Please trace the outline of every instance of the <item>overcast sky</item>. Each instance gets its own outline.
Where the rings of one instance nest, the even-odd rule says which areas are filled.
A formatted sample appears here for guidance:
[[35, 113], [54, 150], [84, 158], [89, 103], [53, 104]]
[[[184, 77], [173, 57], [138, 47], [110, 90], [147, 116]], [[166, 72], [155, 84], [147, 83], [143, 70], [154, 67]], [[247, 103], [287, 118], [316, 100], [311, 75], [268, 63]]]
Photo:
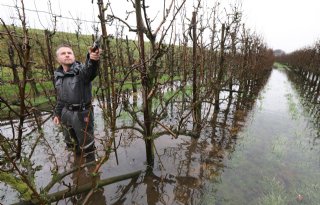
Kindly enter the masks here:
[[319, 22], [320, 18], [320, 0], [243, 0], [243, 9], [246, 16], [247, 16], [246, 20], [250, 26], [263, 36], [269, 47], [276, 49], [282, 49], [287, 52], [291, 52], [302, 47], [313, 45], [315, 41], [320, 40], [320, 26]]
[[[244, 13], [243, 20], [252, 31], [254, 31], [261, 36], [270, 48], [277, 49], [281, 49], [286, 52], [290, 52], [308, 46], [313, 45], [315, 41], [320, 40], [320, 28], [319, 24], [320, 16], [320, 0], [242, 0], [242, 8]], [[52, 0], [52, 12], [56, 14], [60, 14], [65, 17], [81, 18], [89, 21], [93, 21], [97, 20], [97, 3], [91, 4], [91, 0]], [[9, 17], [15, 16], [15, 9], [6, 5], [14, 5], [15, 0], [0, 0], [0, 17], [8, 23], [18, 21]], [[33, 10], [48, 11], [47, 0], [24, 0], [25, 4], [25, 8]], [[36, 25], [39, 29], [39, 23], [47, 27], [51, 20], [48, 16], [40, 12], [39, 14], [41, 21], [36, 18], [32, 19], [30, 14], [37, 14], [34, 12], [30, 11], [28, 23], [31, 27]], [[65, 30], [72, 32], [74, 22], [66, 19], [63, 22], [60, 18], [59, 26]], [[92, 22], [82, 23], [84, 32], [92, 32]], [[118, 11], [121, 10], [126, 11], [120, 3], [117, 7], [112, 7]], [[148, 0], [145, 2], [160, 2], [160, 0]], [[123, 0], [112, 1], [112, 5], [116, 2], [127, 1]], [[148, 3], [152, 5], [154, 3]]]

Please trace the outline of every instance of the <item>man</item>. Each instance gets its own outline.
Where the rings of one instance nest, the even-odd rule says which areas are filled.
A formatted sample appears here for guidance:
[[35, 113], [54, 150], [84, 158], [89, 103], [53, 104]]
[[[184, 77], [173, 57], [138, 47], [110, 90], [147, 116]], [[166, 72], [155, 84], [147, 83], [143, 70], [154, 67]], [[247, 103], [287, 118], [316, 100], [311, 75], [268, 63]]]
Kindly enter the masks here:
[[91, 103], [92, 97], [92, 90], [91, 82], [97, 75], [100, 57], [99, 49], [93, 50], [91, 48], [87, 56], [86, 63], [82, 64], [76, 60], [72, 49], [70, 45], [63, 44], [58, 47], [56, 53], [57, 61], [60, 65], [54, 73], [55, 85], [57, 92], [57, 103], [54, 112], [54, 116], [53, 120], [56, 125], [61, 124], [62, 126], [66, 144], [68, 148], [75, 148], [77, 154], [84, 154], [85, 156], [89, 153], [93, 153], [95, 149], [93, 132], [94, 130], [94, 126], [93, 111]]

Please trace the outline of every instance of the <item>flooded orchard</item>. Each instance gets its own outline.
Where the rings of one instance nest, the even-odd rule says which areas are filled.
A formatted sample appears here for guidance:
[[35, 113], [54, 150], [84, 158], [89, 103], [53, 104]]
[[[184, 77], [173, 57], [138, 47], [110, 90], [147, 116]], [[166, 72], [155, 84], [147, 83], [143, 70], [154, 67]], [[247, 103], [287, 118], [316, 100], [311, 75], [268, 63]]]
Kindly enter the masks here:
[[[84, 21], [54, 16], [50, 6], [53, 1], [48, 1], [48, 12], [42, 12], [53, 22], [43, 22], [42, 29], [32, 29], [28, 2], [22, 0], [13, 6], [18, 12], [12, 12], [13, 23], [0, 22], [0, 163], [0, 204], [135, 204], [139, 205], [178, 204], [222, 205], [227, 204], [305, 204], [318, 205], [320, 200], [319, 118], [320, 68], [320, 42], [288, 54], [283, 51], [270, 48], [263, 37], [249, 27], [245, 20], [241, 2], [207, 1], [190, 2], [180, 1], [163, 2], [163, 6], [156, 6], [155, 1], [124, 1], [122, 7], [127, 9], [112, 9], [113, 3], [105, 3], [101, 0], [91, 2], [98, 17], [97, 21]], [[57, 123], [60, 115], [52, 111], [57, 104], [73, 113], [74, 119], [81, 121], [86, 128], [78, 131], [77, 137], [86, 138], [91, 132], [91, 115], [94, 110], [94, 139], [96, 148], [93, 155], [77, 154], [71, 149], [67, 149], [61, 126], [53, 125], [52, 116]], [[72, 48], [72, 56], [84, 66], [67, 75], [78, 80], [64, 81], [65, 88], [74, 87], [93, 91], [86, 93], [78, 92], [80, 98], [72, 102], [57, 95], [57, 76], [55, 70], [61, 62], [57, 55], [60, 44]], [[96, 74], [78, 81], [82, 73], [90, 73], [93, 63], [97, 69]], [[68, 27], [67, 31], [60, 30], [55, 25], [63, 25]], [[66, 67], [76, 65], [69, 62]], [[72, 25], [77, 29], [71, 32]], [[152, 7], [159, 11], [153, 12]]]
[[[124, 130], [115, 131], [114, 149], [108, 151], [105, 142], [112, 134], [105, 126], [105, 121], [97, 101], [95, 104], [95, 128], [97, 151], [97, 160], [101, 159], [109, 151], [108, 160], [101, 166], [99, 178], [104, 179], [139, 171], [140, 173], [126, 179], [95, 189], [92, 193], [88, 204], [218, 204], [319, 204], [320, 198], [319, 117], [319, 105], [308, 98], [314, 90], [289, 71], [274, 70], [262, 85], [260, 90], [244, 99], [237, 98], [235, 92], [233, 98], [222, 103], [220, 111], [216, 114], [215, 121], [211, 121], [204, 125], [199, 139], [180, 134], [177, 138], [167, 135], [156, 138], [154, 144], [155, 156], [154, 167], [151, 172], [147, 172], [145, 145], [143, 138], [134, 131]], [[37, 138], [32, 133], [26, 136], [29, 140], [24, 149], [24, 153], [29, 153], [35, 140], [39, 141], [32, 156], [31, 161], [32, 167], [39, 167], [34, 174], [36, 181], [36, 186], [40, 190], [47, 186], [58, 173], [63, 173], [77, 166], [80, 160], [70, 151], [66, 150], [62, 134], [59, 127], [53, 125], [52, 120], [47, 120], [43, 126], [43, 137]], [[74, 185], [86, 184], [92, 181], [90, 170], [95, 168], [88, 167], [68, 175], [50, 189], [49, 193], [65, 190]], [[9, 204], [19, 202], [19, 195], [5, 183], [1, 183], [1, 204]], [[73, 204], [83, 202], [88, 192], [84, 192], [61, 200], [56, 204]], [[128, 116], [122, 116], [117, 123], [121, 124], [133, 123]], [[2, 133], [11, 132], [11, 127], [4, 125], [0, 128]], [[167, 122], [175, 123], [169, 112]], [[207, 105], [203, 105], [202, 110], [209, 109]], [[231, 96], [226, 91], [225, 99]], [[43, 118], [51, 117], [44, 114]], [[174, 107], [170, 112], [175, 112]], [[164, 129], [160, 126], [156, 129]]]
[[[259, 146], [253, 143], [247, 149], [245, 141], [258, 142], [263, 135], [249, 132], [259, 110], [256, 106], [265, 98], [259, 94], [269, 78], [275, 58], [274, 51], [268, 47], [261, 36], [247, 27], [242, 18], [242, 12], [239, 3], [221, 5], [215, 1], [208, 1], [198, 4], [198, 9], [186, 5], [186, 1], [177, 2], [163, 5], [163, 18], [147, 9], [145, 2], [127, 2], [134, 12], [128, 12], [128, 19], [136, 19], [135, 25], [109, 16], [110, 6], [107, 10], [101, 0], [97, 2], [100, 19], [99, 25], [89, 26], [92, 30], [87, 36], [79, 24], [75, 32], [61, 32], [55, 29], [29, 30], [28, 17], [22, 5], [18, 18], [19, 25], [8, 25], [2, 21], [0, 44], [1, 48], [0, 73], [0, 110], [1, 114], [0, 159], [1, 203], [36, 204], [210, 204], [232, 203], [239, 198], [249, 202], [273, 199], [267, 190], [260, 190], [256, 193], [250, 192], [251, 186], [244, 187], [243, 182], [260, 181], [261, 176], [254, 177], [262, 169], [241, 170], [240, 165], [246, 164], [247, 160], [258, 154], [267, 147], [240, 157], [248, 151]], [[100, 65], [95, 78], [90, 77], [95, 117], [95, 132], [96, 158], [80, 156], [65, 148], [61, 127], [53, 125], [51, 118], [53, 108], [58, 100], [54, 70], [58, 66], [55, 62], [58, 47], [63, 42], [71, 46], [76, 59], [85, 63], [83, 70], [90, 69], [91, 61], [99, 59]], [[63, 102], [64, 107], [78, 107], [90, 114], [91, 104], [87, 102], [85, 106], [81, 103], [89, 94], [75, 102]], [[232, 170], [249, 176], [239, 179], [240, 188], [234, 191], [235, 184], [228, 185], [228, 179], [232, 179]], [[101, 47], [101, 56], [86, 55], [89, 46], [96, 48]], [[300, 202], [314, 200], [301, 190]], [[74, 116], [88, 123], [89, 117], [81, 116], [78, 111]], [[75, 81], [67, 85], [84, 87]], [[263, 130], [263, 125], [258, 125], [257, 131]], [[258, 164], [268, 164], [262, 160]], [[78, 76], [81, 71], [72, 73]], [[238, 156], [240, 160], [232, 161]]]

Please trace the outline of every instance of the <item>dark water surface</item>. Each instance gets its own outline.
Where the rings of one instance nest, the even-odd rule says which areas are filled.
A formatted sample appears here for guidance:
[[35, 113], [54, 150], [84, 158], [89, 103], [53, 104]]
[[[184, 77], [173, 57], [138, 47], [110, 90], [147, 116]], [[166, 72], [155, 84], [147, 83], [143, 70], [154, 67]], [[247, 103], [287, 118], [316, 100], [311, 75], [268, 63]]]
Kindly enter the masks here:
[[[152, 175], [146, 176], [144, 172], [137, 178], [124, 181], [104, 187], [95, 193], [89, 204], [139, 204], [143, 205], [166, 204], [201, 204], [206, 205], [217, 204], [267, 204], [320, 204], [320, 159], [319, 128], [314, 122], [314, 118], [319, 116], [313, 116], [302, 106], [301, 102], [305, 101], [287, 76], [285, 71], [273, 70], [265, 87], [260, 94], [253, 108], [248, 114], [241, 130], [234, 135], [226, 135], [231, 139], [218, 141], [209, 129], [204, 131], [200, 138], [196, 140], [186, 136], [181, 136], [177, 139], [167, 136], [159, 137], [155, 142], [156, 152], [155, 167]], [[117, 137], [117, 155], [113, 152], [108, 160], [101, 169], [101, 179], [146, 169], [145, 160], [145, 149], [143, 139], [128, 131], [123, 133], [117, 133], [123, 137]], [[63, 137], [58, 128], [49, 121], [44, 126], [45, 137], [55, 155], [48, 156], [48, 147], [45, 141], [42, 147], [37, 148], [33, 159], [36, 164], [43, 165], [42, 170], [38, 171], [36, 175], [38, 187], [44, 187], [51, 179], [51, 169], [54, 163], [58, 164], [60, 173], [74, 166], [75, 160], [72, 153], [64, 149]], [[66, 189], [65, 184], [78, 182], [84, 183], [92, 178], [85, 172], [81, 172], [65, 179], [63, 184], [57, 185], [51, 191]], [[18, 197], [10, 188], [0, 184], [2, 198], [0, 202], [6, 204], [16, 201]], [[106, 138], [101, 114], [96, 107], [96, 134], [97, 140]], [[72, 204], [71, 198], [59, 202], [59, 204]], [[103, 156], [103, 146], [98, 145], [99, 156]], [[81, 198], [80, 194], [77, 198]]]

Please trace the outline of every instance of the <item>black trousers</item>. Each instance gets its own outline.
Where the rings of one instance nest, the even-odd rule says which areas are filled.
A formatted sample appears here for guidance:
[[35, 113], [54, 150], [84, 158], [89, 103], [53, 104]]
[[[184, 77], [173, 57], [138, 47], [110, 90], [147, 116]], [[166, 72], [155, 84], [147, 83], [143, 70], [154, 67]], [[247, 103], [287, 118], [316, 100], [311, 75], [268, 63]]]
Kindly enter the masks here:
[[75, 146], [77, 154], [83, 152], [87, 153], [93, 151], [95, 147], [94, 144], [94, 118], [93, 109], [91, 108], [85, 110], [75, 111], [69, 110], [64, 107], [62, 111], [61, 117], [61, 121], [66, 144], [70, 147]]

